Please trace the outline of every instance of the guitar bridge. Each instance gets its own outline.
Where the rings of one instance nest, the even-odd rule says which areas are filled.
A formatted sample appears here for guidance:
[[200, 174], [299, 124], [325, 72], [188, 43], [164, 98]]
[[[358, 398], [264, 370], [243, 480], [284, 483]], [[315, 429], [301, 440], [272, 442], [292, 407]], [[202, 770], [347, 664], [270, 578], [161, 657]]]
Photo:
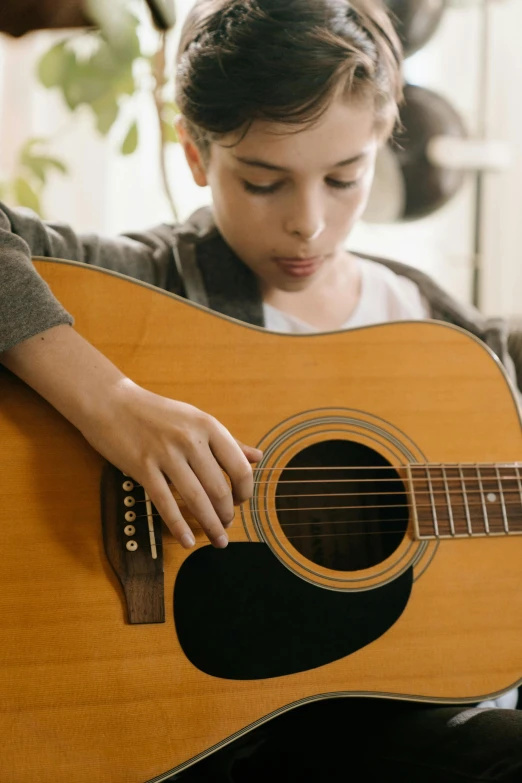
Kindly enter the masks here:
[[101, 502], [103, 537], [105, 553], [122, 586], [126, 601], [128, 622], [132, 624], [165, 623], [162, 522], [144, 488], [110, 464], [106, 462], [101, 478]]

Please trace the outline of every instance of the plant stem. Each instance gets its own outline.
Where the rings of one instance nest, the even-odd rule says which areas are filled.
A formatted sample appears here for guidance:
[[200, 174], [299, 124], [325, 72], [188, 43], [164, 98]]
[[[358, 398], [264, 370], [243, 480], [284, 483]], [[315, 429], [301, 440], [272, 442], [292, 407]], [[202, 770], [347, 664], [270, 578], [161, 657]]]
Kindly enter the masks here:
[[165, 101], [164, 103], [163, 91], [167, 81], [165, 76], [166, 54], [167, 41], [165, 33], [162, 33], [160, 46], [154, 57], [153, 63], [153, 73], [155, 80], [155, 85], [153, 93], [154, 102], [158, 118], [160, 133], [160, 168], [163, 187], [174, 219], [177, 223], [179, 219], [178, 212], [170, 185], [167, 169], [167, 155], [166, 155], [168, 143], [166, 139], [163, 116]]

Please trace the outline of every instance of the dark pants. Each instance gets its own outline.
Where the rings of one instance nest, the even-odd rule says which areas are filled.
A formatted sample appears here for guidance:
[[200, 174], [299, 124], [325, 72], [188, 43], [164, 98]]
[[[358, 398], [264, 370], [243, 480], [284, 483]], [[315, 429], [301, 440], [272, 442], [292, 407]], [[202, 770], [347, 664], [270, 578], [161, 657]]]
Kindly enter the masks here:
[[337, 781], [383, 783], [464, 783], [468, 781], [495, 781], [505, 783], [522, 783], [522, 711], [413, 704], [376, 700], [347, 698], [313, 703], [283, 715], [170, 780], [182, 783], [274, 783], [281, 781], [328, 783]]

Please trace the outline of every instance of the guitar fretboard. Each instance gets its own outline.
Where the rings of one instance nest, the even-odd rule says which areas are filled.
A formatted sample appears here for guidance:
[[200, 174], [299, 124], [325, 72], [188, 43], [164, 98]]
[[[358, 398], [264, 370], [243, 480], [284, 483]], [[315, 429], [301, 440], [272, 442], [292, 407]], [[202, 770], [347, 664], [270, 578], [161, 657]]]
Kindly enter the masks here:
[[408, 468], [410, 489], [416, 521], [418, 538], [439, 539], [522, 534], [522, 483], [519, 463], [513, 464], [461, 464], [438, 464], [412, 465]]

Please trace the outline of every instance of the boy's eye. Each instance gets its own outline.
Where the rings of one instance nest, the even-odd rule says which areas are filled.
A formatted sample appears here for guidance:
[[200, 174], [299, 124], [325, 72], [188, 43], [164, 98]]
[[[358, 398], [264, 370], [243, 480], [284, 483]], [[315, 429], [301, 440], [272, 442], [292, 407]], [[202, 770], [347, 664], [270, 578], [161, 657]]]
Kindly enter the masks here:
[[343, 190], [347, 190], [353, 188], [357, 186], [358, 182], [357, 180], [351, 181], [345, 181], [328, 178], [327, 180], [327, 184], [332, 187], [338, 189]]
[[[282, 187], [283, 182], [279, 181], [269, 185], [256, 185], [243, 179], [243, 186], [247, 192], [259, 195], [273, 194]], [[348, 190], [356, 187], [358, 183], [358, 180], [350, 181], [337, 180], [329, 177], [326, 181], [329, 186], [341, 190]]]
[[243, 180], [243, 185], [246, 191], [250, 193], [261, 195], [271, 194], [275, 192], [282, 186], [282, 182], [277, 182], [267, 186], [256, 185], [245, 180]]

